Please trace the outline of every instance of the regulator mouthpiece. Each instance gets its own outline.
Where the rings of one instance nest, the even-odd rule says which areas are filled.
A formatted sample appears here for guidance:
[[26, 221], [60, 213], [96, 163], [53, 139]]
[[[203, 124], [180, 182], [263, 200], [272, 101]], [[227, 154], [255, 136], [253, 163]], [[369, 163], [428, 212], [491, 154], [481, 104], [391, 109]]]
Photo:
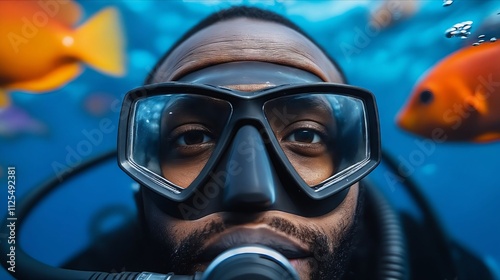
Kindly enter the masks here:
[[203, 274], [201, 280], [241, 280], [245, 279], [260, 280], [299, 280], [299, 276], [293, 267], [287, 259], [276, 251], [266, 247], [258, 245], [248, 245], [227, 250], [220, 255], [211, 263]]

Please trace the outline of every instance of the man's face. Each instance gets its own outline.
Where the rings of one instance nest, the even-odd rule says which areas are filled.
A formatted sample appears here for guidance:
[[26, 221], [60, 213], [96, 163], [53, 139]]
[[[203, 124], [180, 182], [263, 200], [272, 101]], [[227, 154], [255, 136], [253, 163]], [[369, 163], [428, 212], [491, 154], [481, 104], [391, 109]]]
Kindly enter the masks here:
[[[340, 205], [328, 213], [317, 217], [306, 217], [277, 210], [248, 212], [225, 211], [210, 214], [195, 220], [184, 220], [173, 217], [164, 212], [149, 190], [143, 187], [143, 195], [145, 219], [155, 251], [155, 265], [164, 272], [174, 272], [178, 274], [192, 274], [197, 271], [203, 271], [221, 248], [226, 248], [246, 244], [262, 244], [280, 251], [288, 258], [299, 274], [301, 279], [333, 279], [339, 277], [343, 272], [349, 253], [353, 236], [359, 189], [358, 184], [354, 184]], [[319, 81], [342, 83], [341, 75], [318, 48], [302, 35], [287, 27], [275, 23], [241, 18], [220, 22], [203, 29], [179, 46], [162, 64], [153, 78], [153, 82], [162, 82], [181, 79], [190, 73], [215, 65], [243, 61], [256, 61], [289, 66], [306, 71], [316, 76]], [[220, 81], [215, 85], [246, 91], [253, 91], [276, 85], [266, 80], [257, 79], [236, 83], [232, 80]], [[317, 177], [324, 173], [330, 173], [332, 167], [327, 164], [320, 164], [312, 170], [301, 170], [300, 166], [295, 167], [302, 176], [313, 185]], [[193, 162], [191, 166], [183, 166], [183, 170], [199, 170], [199, 162]], [[183, 174], [181, 170], [173, 174]], [[165, 199], [164, 203], [174, 203]], [[182, 181], [182, 176], [176, 180]]]

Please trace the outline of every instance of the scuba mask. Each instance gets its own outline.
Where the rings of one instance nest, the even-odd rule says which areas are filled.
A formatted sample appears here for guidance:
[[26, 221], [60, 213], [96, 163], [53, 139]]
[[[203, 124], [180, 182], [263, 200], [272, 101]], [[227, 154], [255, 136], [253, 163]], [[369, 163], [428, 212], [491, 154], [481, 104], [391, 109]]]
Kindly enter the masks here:
[[[254, 212], [268, 210], [278, 210], [306, 216], [318, 216], [330, 211], [343, 201], [349, 187], [370, 172], [380, 162], [380, 141], [377, 110], [373, 94], [360, 88], [341, 84], [325, 83], [308, 83], [283, 85], [250, 92], [233, 90], [221, 87], [188, 83], [170, 82], [144, 86], [130, 91], [125, 97], [121, 113], [118, 142], [119, 164], [122, 169], [141, 184], [154, 192], [162, 207], [171, 215], [188, 219], [196, 219], [215, 212], [226, 211]], [[169, 199], [171, 203], [167, 203], [159, 197]]]

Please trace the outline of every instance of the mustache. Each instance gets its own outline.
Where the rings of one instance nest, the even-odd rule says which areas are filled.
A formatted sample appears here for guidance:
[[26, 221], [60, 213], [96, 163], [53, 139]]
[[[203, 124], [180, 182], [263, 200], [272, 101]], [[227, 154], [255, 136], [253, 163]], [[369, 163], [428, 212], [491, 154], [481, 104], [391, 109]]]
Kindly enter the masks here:
[[[174, 250], [170, 249], [170, 257], [171, 263], [182, 264], [191, 264], [190, 268], [176, 265], [175, 270], [185, 274], [193, 273], [200, 268], [195, 266], [193, 271], [192, 265], [201, 256], [203, 246], [209, 239], [225, 231], [227, 228], [225, 224], [219, 221], [212, 221], [203, 228], [195, 232], [178, 244]], [[317, 256], [325, 255], [329, 253], [331, 245], [328, 241], [328, 237], [323, 233], [317, 230], [304, 226], [298, 226], [285, 219], [278, 217], [274, 217], [262, 222], [263, 224], [276, 231], [295, 238], [304, 244]]]
[[[287, 220], [283, 218], [277, 217], [273, 217], [265, 221], [263, 221], [263, 225], [265, 225], [279, 233], [295, 238], [305, 244], [311, 247], [315, 245], [319, 240], [327, 238], [325, 234], [311, 228], [304, 226], [298, 226]], [[201, 230], [194, 233], [191, 237], [199, 240], [204, 242], [215, 235], [224, 232], [227, 228], [222, 222], [218, 221], [213, 221], [208, 224]]]

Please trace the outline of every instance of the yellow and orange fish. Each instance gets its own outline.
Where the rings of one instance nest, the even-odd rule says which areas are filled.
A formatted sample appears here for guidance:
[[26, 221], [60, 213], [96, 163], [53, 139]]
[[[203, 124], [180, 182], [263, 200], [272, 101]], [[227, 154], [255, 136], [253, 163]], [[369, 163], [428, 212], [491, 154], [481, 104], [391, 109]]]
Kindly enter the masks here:
[[38, 93], [57, 89], [78, 76], [82, 71], [82, 62], [99, 71], [116, 76], [124, 75], [123, 39], [117, 11], [113, 8], [107, 8], [100, 11], [78, 27], [74, 28], [75, 24], [81, 19], [82, 12], [80, 7], [77, 3], [70, 1], [43, 0], [41, 1], [0, 1], [0, 107], [7, 106], [10, 102], [7, 91], [18, 90]]
[[453, 53], [436, 64], [421, 80], [414, 88], [409, 100], [397, 117], [397, 124], [402, 128], [418, 135], [437, 140], [485, 142], [500, 140], [500, 42], [486, 42], [476, 46], [469, 46]]

